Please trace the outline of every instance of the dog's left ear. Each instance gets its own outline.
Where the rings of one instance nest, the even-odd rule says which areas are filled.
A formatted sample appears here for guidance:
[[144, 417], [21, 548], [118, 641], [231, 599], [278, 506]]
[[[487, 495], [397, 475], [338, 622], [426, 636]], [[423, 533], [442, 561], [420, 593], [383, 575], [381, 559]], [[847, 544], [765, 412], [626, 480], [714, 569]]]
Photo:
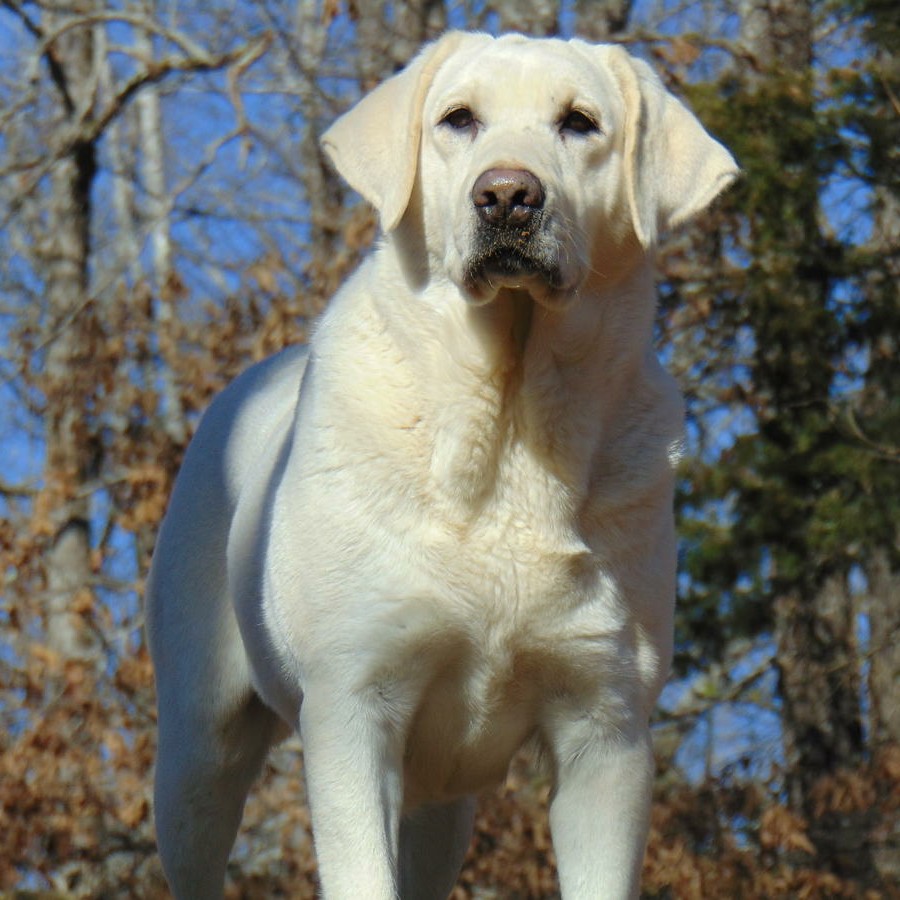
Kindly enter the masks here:
[[703, 210], [741, 173], [731, 154], [708, 134], [692, 112], [667, 90], [651, 67], [616, 45], [608, 48], [611, 69], [619, 84], [626, 106], [624, 157], [625, 186], [636, 235], [644, 247], [654, 244], [660, 232], [678, 226]]
[[437, 70], [465, 36], [463, 32], [449, 32], [440, 39], [428, 45], [399, 73], [386, 80], [335, 121], [321, 138], [321, 144], [337, 170], [347, 182], [378, 210], [384, 232], [390, 231], [398, 225], [407, 207], [415, 180], [422, 127], [421, 113], [425, 96]]

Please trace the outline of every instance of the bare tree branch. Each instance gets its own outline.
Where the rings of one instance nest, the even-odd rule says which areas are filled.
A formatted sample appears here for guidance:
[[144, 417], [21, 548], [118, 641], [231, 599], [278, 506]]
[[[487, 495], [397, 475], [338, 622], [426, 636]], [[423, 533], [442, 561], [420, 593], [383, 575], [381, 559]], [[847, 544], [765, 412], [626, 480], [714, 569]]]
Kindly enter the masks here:
[[31, 19], [19, 3], [14, 0], [3, 0], [3, 5], [19, 16], [28, 31], [35, 37], [40, 40], [42, 45], [39, 55], [46, 58], [53, 83], [60, 92], [67, 114], [74, 113], [75, 105], [69, 91], [65, 72], [54, 52], [52, 46], [52, 41], [48, 42], [42, 28]]
[[[18, 212], [24, 199], [31, 194], [59, 160], [68, 157], [80, 147], [93, 145], [103, 134], [112, 121], [120, 114], [131, 99], [145, 86], [157, 83], [174, 73], [194, 73], [220, 70], [233, 65], [243, 72], [266, 52], [270, 39], [265, 37], [250, 44], [224, 53], [211, 55], [201, 52], [198, 56], [182, 57], [171, 56], [148, 62], [145, 69], [131, 77], [108, 101], [98, 115], [92, 117], [86, 110], [78, 120], [62, 130], [62, 134], [48, 153], [42, 159], [16, 165], [11, 171], [31, 171], [30, 177], [11, 204], [3, 225]], [[101, 17], [105, 20], [114, 20], [116, 17]]]

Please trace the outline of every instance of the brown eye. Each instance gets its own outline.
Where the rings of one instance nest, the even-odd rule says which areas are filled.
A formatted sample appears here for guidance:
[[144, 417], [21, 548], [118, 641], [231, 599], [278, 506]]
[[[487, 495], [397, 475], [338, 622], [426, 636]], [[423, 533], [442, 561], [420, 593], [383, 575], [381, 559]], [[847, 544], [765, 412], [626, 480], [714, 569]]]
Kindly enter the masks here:
[[475, 120], [471, 110], [466, 107], [459, 107], [452, 110], [445, 115], [441, 121], [441, 124], [445, 124], [456, 130], [464, 130], [469, 129], [475, 124]]
[[600, 129], [595, 119], [586, 113], [576, 109], [571, 109], [562, 119], [559, 126], [561, 132], [566, 132], [581, 135], [585, 135], [593, 133], [599, 133]]

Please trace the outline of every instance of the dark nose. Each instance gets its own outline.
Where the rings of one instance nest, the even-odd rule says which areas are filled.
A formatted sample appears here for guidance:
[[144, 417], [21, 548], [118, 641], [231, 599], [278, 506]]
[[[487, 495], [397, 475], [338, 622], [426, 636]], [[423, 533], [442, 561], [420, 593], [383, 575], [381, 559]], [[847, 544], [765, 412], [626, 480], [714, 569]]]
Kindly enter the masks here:
[[483, 172], [477, 179], [472, 190], [472, 200], [482, 221], [496, 225], [524, 226], [531, 221], [535, 213], [542, 209], [544, 202], [544, 193], [540, 180], [528, 170], [518, 169], [494, 168]]

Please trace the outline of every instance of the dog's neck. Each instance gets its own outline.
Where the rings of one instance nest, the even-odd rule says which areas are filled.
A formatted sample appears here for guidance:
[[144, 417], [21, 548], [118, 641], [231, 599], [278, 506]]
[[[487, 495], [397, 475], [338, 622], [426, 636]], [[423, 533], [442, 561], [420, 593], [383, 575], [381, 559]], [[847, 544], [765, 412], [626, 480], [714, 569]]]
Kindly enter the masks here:
[[[503, 290], [489, 303], [477, 307], [467, 303], [460, 289], [449, 283], [432, 283], [416, 295], [405, 291], [375, 299], [388, 339], [430, 393], [422, 396], [422, 418], [429, 423], [434, 449], [430, 464], [435, 489], [452, 499], [460, 514], [478, 509], [498, 488], [511, 454], [525, 455], [546, 477], [555, 479], [578, 506], [589, 487], [597, 448], [611, 430], [615, 430], [627, 396], [643, 373], [652, 338], [653, 306], [649, 265], [609, 287], [588, 286], [563, 309], [547, 309], [522, 291]], [[422, 307], [412, 316], [397, 304], [414, 303]]]

